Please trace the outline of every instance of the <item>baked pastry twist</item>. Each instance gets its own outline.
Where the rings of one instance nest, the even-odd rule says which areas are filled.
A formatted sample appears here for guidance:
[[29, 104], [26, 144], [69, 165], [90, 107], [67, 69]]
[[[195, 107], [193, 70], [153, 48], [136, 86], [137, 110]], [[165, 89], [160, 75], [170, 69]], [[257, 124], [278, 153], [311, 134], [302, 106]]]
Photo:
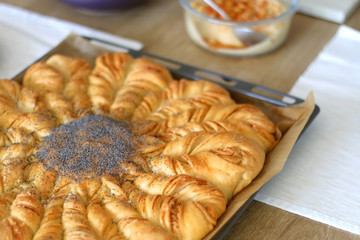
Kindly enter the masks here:
[[254, 179], [261, 170], [267, 154], [275, 142], [275, 126], [260, 109], [252, 105], [235, 103], [228, 92], [218, 85], [207, 81], [174, 80], [167, 69], [147, 58], [136, 59], [125, 53], [107, 53], [97, 57], [94, 68], [83, 60], [56, 54], [44, 62], [35, 63], [26, 71], [22, 84], [6, 79], [0, 80], [0, 239], [109, 239], [201, 239], [213, 229], [218, 219], [226, 210], [228, 202]]
[[[217, 103], [212, 105], [199, 108], [194, 108], [180, 112], [181, 113], [171, 114], [167, 110], [168, 116], [162, 114], [162, 117], [153, 117], [161, 115], [156, 112], [148, 117], [142, 116], [146, 121], [139, 120], [135, 123], [137, 127], [135, 131], [139, 134], [145, 134], [154, 135], [166, 140], [170, 141], [193, 132], [236, 132], [243, 136], [250, 138], [259, 143], [264, 149], [265, 151], [269, 151], [275, 140], [274, 136], [275, 132], [275, 126], [259, 108], [249, 104], [236, 104], [230, 103], [226, 105], [221, 103]], [[139, 108], [143, 107], [141, 104]]]
[[163, 67], [145, 58], [134, 59], [129, 55], [125, 53], [117, 53], [113, 54], [104, 54], [96, 59], [96, 65], [89, 78], [90, 84], [88, 92], [93, 106], [93, 112], [97, 114], [108, 115], [116, 119], [129, 119], [133, 111], [145, 95], [150, 92], [165, 88], [172, 80], [170, 73]]
[[81, 59], [74, 59], [60, 55], [54, 55], [45, 62], [40, 62], [33, 65], [26, 71], [23, 82], [23, 86], [29, 89], [36, 90], [40, 93], [41, 100], [57, 119], [57, 124], [65, 124], [77, 118], [85, 116], [90, 113], [90, 101], [87, 95], [88, 79], [91, 69], [90, 64]]
[[164, 91], [158, 91], [149, 93], [143, 100], [137, 109], [134, 110], [132, 121], [135, 121], [140, 119], [155, 120], [163, 119], [191, 109], [197, 109], [219, 103], [226, 104], [234, 103], [226, 90], [215, 84], [204, 80], [193, 82], [187, 80], [173, 81]]
[[189, 134], [179, 139], [170, 142], [163, 151], [161, 155], [152, 158], [149, 163], [152, 171], [168, 176], [183, 174], [200, 177], [207, 180], [223, 192], [229, 200], [251, 182], [260, 171], [265, 159], [265, 151], [257, 144], [253, 140], [232, 132], [216, 133], [199, 132]]

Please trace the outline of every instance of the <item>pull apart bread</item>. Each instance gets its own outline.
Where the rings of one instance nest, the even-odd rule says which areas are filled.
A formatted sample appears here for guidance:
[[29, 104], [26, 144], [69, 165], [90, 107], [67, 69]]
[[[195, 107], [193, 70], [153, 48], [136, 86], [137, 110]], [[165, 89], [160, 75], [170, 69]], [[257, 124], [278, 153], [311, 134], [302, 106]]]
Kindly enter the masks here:
[[252, 105], [235, 103], [227, 91], [218, 85], [207, 81], [174, 80], [167, 69], [146, 58], [134, 58], [125, 53], [108, 53], [98, 57], [93, 67], [82, 59], [76, 59], [61, 55], [54, 55], [44, 62], [35, 63], [25, 73], [22, 84], [6, 79], [0, 80], [0, 239], [109, 239], [201, 239], [215, 227], [218, 218], [224, 213], [229, 201], [255, 178], [262, 168], [266, 155], [275, 143], [275, 126], [262, 111]]

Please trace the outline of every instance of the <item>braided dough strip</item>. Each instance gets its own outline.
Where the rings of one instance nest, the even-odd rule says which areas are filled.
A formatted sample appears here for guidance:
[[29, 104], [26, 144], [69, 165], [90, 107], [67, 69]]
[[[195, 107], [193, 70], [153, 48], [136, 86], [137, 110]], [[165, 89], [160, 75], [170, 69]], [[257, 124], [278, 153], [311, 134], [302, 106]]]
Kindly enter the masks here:
[[0, 222], [0, 239], [32, 239], [33, 234], [37, 231], [38, 228], [43, 215], [44, 210], [41, 203], [37, 198], [35, 193], [30, 190], [24, 190], [17, 195], [13, 202], [11, 206], [10, 216], [7, 217]]
[[145, 134], [154, 135], [168, 141], [174, 140], [179, 137], [184, 136], [193, 132], [236, 132], [241, 135], [247, 136], [256, 141], [263, 146], [264, 150], [268, 151], [275, 141], [275, 126], [259, 108], [248, 104], [235, 104], [227, 105], [218, 104], [198, 109], [191, 109], [158, 121], [140, 121], [136, 123], [134, 129], [137, 134]]
[[0, 220], [1, 220], [9, 216], [10, 214], [10, 208], [19, 191], [18, 189], [13, 189], [13, 190], [2, 193], [3, 192], [1, 189], [0, 191], [2, 194], [0, 196]]
[[17, 83], [8, 79], [1, 79], [0, 82], [0, 114], [5, 111], [7, 111], [17, 109], [17, 100], [20, 94], [21, 90], [21, 86]]
[[12, 216], [8, 216], [0, 222], [0, 231], [1, 235], [0, 236], [0, 240], [17, 239], [28, 240], [32, 240], [33, 235], [32, 231], [24, 222], [17, 218]]
[[27, 133], [23, 130], [10, 128], [11, 129], [8, 129], [4, 132], [0, 132], [0, 147], [12, 145], [13, 144], [22, 143], [22, 144], [34, 146], [36, 142], [36, 138], [32, 135]]
[[[53, 188], [52, 196], [48, 197], [49, 201], [45, 208], [45, 214], [40, 226], [39, 230], [33, 238], [37, 240], [43, 240], [51, 238], [58, 239], [67, 238], [72, 239], [72, 237], [81, 238], [85, 237], [87, 239], [90, 235], [90, 239], [99, 237], [102, 239], [109, 239], [113, 240], [118, 239], [125, 239], [122, 234], [118, 233], [116, 226], [109, 220], [109, 216], [102, 208], [97, 202], [92, 202], [87, 205], [87, 202], [94, 197], [97, 201], [101, 194], [97, 194], [101, 186], [99, 182], [90, 180], [79, 183], [72, 183], [68, 180], [64, 179], [63, 183]], [[104, 176], [102, 179], [103, 186], [107, 188], [114, 195], [121, 197], [126, 195], [119, 190], [118, 184], [112, 179]], [[76, 226], [81, 229], [85, 229], [85, 235], [77, 231]], [[39, 190], [41, 189], [36, 186], [47, 176], [41, 176], [38, 183], [35, 187]], [[70, 216], [74, 214], [79, 216], [73, 218]], [[38, 170], [33, 173], [39, 175]], [[33, 177], [36, 181], [37, 176]], [[66, 220], [66, 224], [62, 222]], [[71, 227], [74, 223], [76, 225]]]
[[111, 106], [111, 116], [116, 119], [130, 119], [132, 115], [135, 108], [139, 105], [142, 100], [148, 93], [165, 89], [168, 85], [173, 79], [168, 70], [164, 67], [147, 58], [137, 58], [133, 63], [133, 64], [128, 72], [126, 79], [125, 79], [123, 87], [117, 91], [113, 104]]
[[[17, 82], [6, 79], [2, 79], [0, 82], [0, 116], [9, 112], [13, 113], [13, 115], [21, 115], [21, 113], [40, 113], [46, 116], [48, 113], [45, 107], [45, 104], [40, 101], [40, 93], [36, 91], [26, 88], [22, 88]], [[6, 130], [8, 126], [6, 126], [3, 122], [0, 126], [3, 130]], [[1, 121], [4, 122], [4, 120]]]
[[64, 77], [65, 83], [63, 90], [63, 94], [66, 99], [69, 99], [73, 106], [74, 114], [78, 117], [86, 116], [90, 114], [90, 101], [87, 95], [88, 79], [91, 69], [91, 65], [82, 59], [71, 58], [66, 56], [57, 54], [50, 57], [46, 62], [48, 65], [52, 66], [56, 69], [61, 72]]
[[227, 201], [222, 192], [212, 187], [204, 180], [184, 175], [180, 175], [167, 178], [152, 174], [143, 174], [132, 184], [128, 182], [124, 183], [123, 188], [127, 193], [132, 203], [137, 209], [143, 217], [147, 218], [163, 227], [181, 239], [200, 239], [206, 235], [214, 226], [218, 217], [225, 211]]
[[173, 196], [182, 201], [194, 201], [194, 199], [199, 203], [206, 208], [207, 213], [212, 219], [216, 220], [225, 210], [227, 201], [222, 192], [212, 186], [205, 180], [186, 175], [180, 174], [176, 176], [171, 176], [169, 177], [151, 173], [143, 173], [134, 181], [134, 185], [141, 190], [149, 194], [158, 195]]
[[63, 89], [66, 83], [65, 78], [60, 71], [48, 64], [43, 62], [40, 62], [33, 65], [27, 70], [23, 79], [23, 87], [38, 91], [41, 95], [41, 100], [57, 119], [57, 123], [60, 124], [66, 123], [74, 119], [75, 119], [71, 104], [63, 95]]
[[7, 111], [16, 111], [26, 113], [33, 113], [37, 112], [39, 113], [48, 114], [44, 104], [41, 100], [40, 102], [41, 94], [39, 91], [34, 90], [25, 87], [21, 87], [21, 85], [14, 81], [6, 79], [2, 79], [0, 82], [0, 113]]
[[55, 185], [55, 183], [57, 179], [57, 172], [53, 169], [45, 169], [45, 168], [42, 163], [38, 162], [35, 162], [30, 165], [26, 170], [27, 174], [26, 175], [26, 182], [31, 182], [32, 185], [36, 191], [39, 196], [40, 201], [44, 201], [49, 198], [50, 195]]
[[23, 81], [23, 85], [24, 87], [38, 91], [41, 95], [41, 100], [54, 115], [57, 118], [58, 124], [65, 124], [79, 117], [90, 114], [90, 103], [86, 94], [87, 88], [87, 78], [90, 72], [90, 65], [81, 59], [75, 59], [60, 55], [54, 55], [45, 62], [40, 62], [32, 65], [26, 72]]
[[92, 71], [89, 77], [89, 82], [88, 93], [92, 106], [92, 110], [95, 114], [104, 115], [108, 114], [110, 110], [111, 105], [114, 100], [117, 90], [123, 86], [123, 83], [128, 70], [134, 59], [129, 55], [125, 53], [116, 53], [112, 54], [108, 53], [97, 57], [95, 64], [95, 67]]
[[190, 109], [201, 108], [219, 103], [224, 104], [229, 104], [234, 103], [226, 90], [218, 85], [204, 80], [197, 81], [193, 81], [182, 79], [183, 80], [171, 82], [165, 90], [161, 91], [153, 92], [147, 95], [140, 104], [134, 111], [132, 121], [143, 120], [161, 120]]
[[23, 158], [14, 158], [10, 159], [6, 159], [1, 162], [0, 170], [2, 181], [2, 187], [4, 192], [11, 190], [21, 185], [24, 181], [25, 168], [29, 163]]
[[116, 224], [112, 222], [112, 219], [109, 213], [107, 213], [103, 206], [102, 207], [100, 203], [92, 203], [87, 207], [88, 211], [88, 217], [90, 224], [94, 230], [101, 239], [108, 240], [126, 240], [126, 239], [124, 235], [118, 232], [118, 229]]
[[119, 232], [122, 232], [126, 238], [136, 240], [142, 240], [146, 239], [151, 240], [173, 240], [178, 239], [166, 231], [155, 224], [148, 220], [143, 218], [129, 203], [123, 200], [116, 199], [112, 197], [108, 197], [103, 201], [104, 209], [112, 216], [113, 222], [117, 224]]
[[172, 78], [169, 72], [163, 67], [146, 58], [139, 58], [135, 60], [127, 53], [116, 53], [112, 54], [108, 53], [102, 55], [97, 58], [95, 67], [90, 76], [90, 84], [88, 92], [93, 106], [94, 113], [102, 115], [109, 115], [116, 119], [126, 119], [130, 118], [132, 111], [149, 91], [153, 91], [165, 88]]
[[7, 147], [0, 148], [0, 176], [1, 182], [0, 180], [2, 192], [8, 191], [21, 185], [25, 178], [25, 168], [29, 165], [28, 158], [32, 152], [33, 148], [32, 146], [21, 144], [14, 144]]
[[161, 155], [153, 158], [149, 161], [150, 169], [155, 172], [169, 176], [180, 174], [185, 174], [198, 177], [205, 179], [222, 191], [226, 195], [227, 199], [230, 199], [250, 183], [255, 178], [262, 168], [265, 158], [265, 152], [256, 142], [235, 133], [212, 133], [201, 132], [190, 134], [169, 143]]
[[24, 190], [23, 192], [19, 193], [12, 204], [11, 209], [11, 216], [18, 218], [20, 220], [26, 224], [32, 231], [32, 234], [36, 232], [40, 224], [44, 211], [43, 207], [37, 196], [37, 195], [34, 191], [30, 190]]
[[[160, 133], [156, 133], [162, 138], [164, 138], [168, 141], [174, 140], [182, 136], [195, 132], [235, 132], [241, 135], [252, 139], [260, 144], [267, 153], [275, 142], [275, 126], [260, 109], [252, 105], [246, 104], [235, 104], [233, 105], [214, 105], [208, 108], [199, 109], [192, 113], [191, 118], [189, 118], [187, 123], [179, 126], [172, 124], [169, 126], [177, 126], [172, 128], [166, 128], [166, 126], [159, 127]], [[180, 118], [182, 116], [176, 116]]]
[[44, 62], [39, 62], [30, 66], [26, 71], [22, 83], [23, 87], [31, 89], [36, 90], [43, 94], [49, 92], [62, 93], [65, 84], [65, 80], [63, 75], [57, 70], [53, 67], [49, 65]]
[[78, 195], [74, 194], [69, 194], [65, 200], [63, 207], [62, 219], [62, 223], [64, 231], [64, 239], [72, 239], [95, 240], [97, 239], [96, 235], [94, 231], [91, 227], [88, 220], [86, 208], [84, 203]]
[[56, 127], [56, 123], [47, 117], [39, 113], [23, 113], [15, 111], [8, 111], [0, 114], [0, 129], [19, 129], [29, 134], [34, 134], [34, 137], [41, 138], [50, 134], [52, 128]]
[[33, 147], [29, 145], [21, 144], [12, 144], [12, 145], [2, 148], [0, 148], [0, 162], [2, 162], [6, 160], [18, 158], [26, 158], [30, 156], [33, 152]]
[[170, 128], [167, 132], [158, 134], [157, 136], [167, 141], [173, 141], [179, 138], [195, 132], [221, 133], [222, 132], [233, 132], [257, 142], [266, 152], [269, 151], [275, 141], [274, 136], [265, 131], [261, 128], [259, 129], [255, 128], [247, 123], [243, 121], [232, 120], [228, 121], [208, 121], [201, 123], [197, 123], [191, 122], [187, 123], [183, 126], [179, 127]]
[[59, 239], [62, 239], [63, 233], [63, 226], [61, 220], [61, 218], [63, 210], [63, 205], [65, 200], [65, 196], [54, 196], [50, 198], [49, 199], [44, 211], [45, 212], [38, 231], [36, 233], [33, 239], [34, 240]]
[[[31, 90], [21, 87], [17, 82], [6, 79], [2, 79], [4, 80], [0, 80], [0, 146], [7, 146], [16, 143], [22, 143], [27, 144], [34, 145], [36, 139], [32, 134], [24, 129], [19, 128], [16, 126], [12, 125], [16, 119], [24, 115], [36, 115], [35, 112], [44, 112], [44, 106], [39, 103], [39, 94]], [[28, 129], [32, 127], [30, 126], [36, 122], [34, 122], [27, 127]], [[38, 114], [39, 119], [41, 117]]]

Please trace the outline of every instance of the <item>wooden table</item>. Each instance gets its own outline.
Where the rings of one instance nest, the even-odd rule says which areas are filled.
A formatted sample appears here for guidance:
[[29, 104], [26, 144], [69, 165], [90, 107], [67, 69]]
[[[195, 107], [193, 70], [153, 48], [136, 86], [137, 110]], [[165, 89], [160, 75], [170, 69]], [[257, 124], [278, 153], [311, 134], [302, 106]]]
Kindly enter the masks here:
[[[28, 0], [24, 1], [0, 0], [2, 2], [14, 5], [43, 14], [85, 25], [97, 29], [141, 41], [144, 45], [144, 51], [196, 66], [214, 71], [230, 76], [284, 92], [288, 92], [299, 77], [322, 49], [336, 31], [340, 25], [326, 21], [299, 14], [295, 14], [291, 31], [287, 42], [278, 50], [270, 54], [254, 58], [229, 58], [212, 54], [195, 46], [185, 33], [182, 8], [176, 0], [149, 0], [146, 4], [126, 10], [119, 10], [105, 14], [86, 14], [57, 0]], [[253, 201], [228, 234], [226, 239], [339, 239], [360, 239], [360, 236], [349, 233], [259, 202]], [[360, 10], [359, 7], [345, 24], [360, 31]]]

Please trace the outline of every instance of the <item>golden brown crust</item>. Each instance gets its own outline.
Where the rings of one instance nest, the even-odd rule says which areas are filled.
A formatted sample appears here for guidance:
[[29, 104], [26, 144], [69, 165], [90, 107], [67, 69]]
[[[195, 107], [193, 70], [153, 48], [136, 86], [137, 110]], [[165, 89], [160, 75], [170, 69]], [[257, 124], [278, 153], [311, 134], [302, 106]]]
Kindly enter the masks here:
[[4, 130], [6, 131], [0, 132], [0, 147], [4, 146], [8, 146], [13, 144], [20, 143], [28, 145], [34, 146], [36, 142], [36, 137], [27, 133], [24, 130], [11, 128], [9, 129]]
[[40, 200], [45, 201], [48, 199], [54, 187], [57, 178], [57, 174], [55, 170], [46, 170], [42, 163], [34, 163], [29, 166], [26, 170], [26, 177], [27, 175], [26, 181], [31, 182], [38, 195]]
[[43, 100], [47, 108], [48, 109], [53, 113], [57, 120], [57, 124], [60, 125], [68, 123], [76, 118], [75, 114], [73, 112], [71, 103], [62, 95], [64, 94], [54, 93], [47, 93], [43, 95]]
[[87, 94], [88, 84], [88, 79], [91, 69], [91, 65], [81, 59], [76, 59], [61, 55], [53, 55], [45, 62], [40, 62], [33, 65], [26, 71], [23, 82], [23, 86], [28, 89], [38, 92], [40, 103], [34, 104], [39, 108], [45, 104], [47, 109], [58, 119], [58, 124], [65, 124], [73, 119], [89, 115], [90, 113], [90, 100]]
[[123, 186], [133, 204], [144, 218], [147, 218], [161, 226], [181, 239], [200, 239], [206, 235], [213, 227], [216, 223], [216, 219], [225, 211], [226, 203], [226, 199], [222, 192], [209, 185], [206, 181], [188, 176], [184, 175], [180, 175], [173, 177], [163, 177], [152, 174], [144, 174], [135, 181], [135, 185], [126, 182]]
[[36, 193], [31, 190], [26, 190], [17, 195], [17, 196], [13, 202], [11, 208], [11, 216], [15, 217], [25, 223], [32, 231], [32, 234], [36, 232], [40, 224], [44, 211], [42, 204], [40, 202], [37, 197]]
[[173, 114], [173, 112], [167, 111], [167, 116], [158, 112], [153, 113], [149, 121], [140, 120], [135, 123], [135, 132], [138, 134], [147, 134], [156, 136], [167, 141], [172, 141], [178, 138], [194, 132], [207, 132], [211, 133], [224, 132], [234, 132], [247, 137], [257, 142], [263, 147], [266, 152], [269, 151], [275, 142], [275, 126], [260, 109], [252, 105], [246, 104], [215, 104], [213, 105], [185, 110], [179, 113]]
[[[134, 239], [200, 239], [213, 229], [232, 197], [249, 184], [261, 170], [267, 153], [274, 143], [275, 126], [259, 108], [248, 104], [235, 104], [226, 90], [218, 85], [207, 81], [174, 80], [166, 68], [147, 58], [135, 59], [126, 53], [107, 53], [98, 57], [93, 70], [85, 60], [59, 55], [51, 56], [47, 61], [33, 64], [25, 74], [22, 85], [7, 79], [0, 80], [0, 239], [106, 239], [111, 240]], [[98, 159], [100, 155], [64, 160], [71, 149], [64, 150], [64, 155], [50, 154], [67, 142], [56, 142], [49, 152], [42, 155], [42, 143], [55, 135], [53, 129], [66, 124], [91, 115], [103, 115], [121, 121], [124, 132], [118, 134], [127, 134], [126, 141], [134, 141], [130, 147], [116, 138], [111, 140], [124, 147], [125, 151], [135, 151], [128, 159], [115, 156], [111, 161], [121, 162], [114, 171], [77, 179], [65, 172], [88, 167], [99, 168], [109, 159]], [[83, 152], [88, 153], [89, 148], [84, 147]], [[66, 167], [64, 172], [59, 171], [60, 167]], [[84, 140], [84, 146], [91, 143]]]
[[15, 198], [18, 193], [16, 190], [8, 191], [5, 193], [3, 193], [3, 189], [1, 189], [0, 200], [0, 219], [3, 219], [10, 215], [10, 207]]
[[89, 86], [88, 93], [92, 105], [92, 109], [95, 114], [105, 115], [109, 113], [111, 105], [115, 98], [117, 92], [123, 85], [126, 77], [126, 73], [133, 61], [133, 59], [130, 55], [123, 53], [116, 53], [114, 54], [106, 54], [99, 56], [96, 60], [95, 66], [89, 78]]
[[78, 117], [85, 116], [90, 113], [90, 101], [87, 95], [88, 79], [91, 69], [90, 64], [85, 61], [81, 59], [76, 59], [61, 55], [56, 54], [51, 57], [45, 62], [56, 69], [61, 73], [64, 78], [65, 84], [63, 90], [63, 95], [65, 99], [68, 99], [73, 107], [67, 107], [67, 109], [74, 111], [74, 115]]
[[21, 90], [21, 86], [16, 82], [12, 81], [8, 79], [4, 79], [0, 80], [0, 114], [5, 111], [17, 109], [17, 98], [19, 97]]
[[93, 228], [97, 235], [102, 237], [102, 239], [121, 239], [125, 240], [126, 239], [123, 234], [119, 233], [117, 227], [115, 223], [113, 223], [112, 219], [109, 213], [106, 212], [106, 211], [101, 204], [97, 203], [91, 203], [87, 208], [88, 216], [91, 227]]
[[8, 217], [3, 219], [0, 223], [0, 231], [1, 235], [0, 236], [0, 240], [6, 240], [10, 239], [19, 240], [31, 240], [33, 235], [31, 230], [24, 222], [20, 220], [15, 217], [10, 216]]
[[23, 86], [30, 89], [36, 90], [42, 93], [50, 92], [61, 93], [63, 89], [65, 82], [64, 76], [57, 70], [51, 66], [43, 62], [38, 62], [29, 67], [26, 72], [23, 79]]
[[63, 96], [67, 99], [72, 103], [75, 116], [81, 117], [90, 114], [90, 100], [87, 94], [88, 86], [88, 77], [91, 71], [91, 67], [89, 63], [81, 59], [76, 59], [61, 55], [53, 55], [45, 62], [49, 65], [61, 72], [64, 77], [66, 83], [63, 89]]
[[176, 239], [173, 235], [167, 232], [154, 223], [144, 218], [127, 202], [123, 200], [115, 199], [109, 196], [104, 202], [104, 209], [109, 213], [113, 220], [113, 222], [117, 224], [119, 231], [123, 233], [126, 238], [135, 239], [160, 239], [169, 240]]
[[39, 230], [36, 233], [33, 239], [35, 240], [58, 239], [62, 239], [63, 235], [63, 226], [61, 220], [61, 219], [65, 197], [53, 197], [49, 199], [44, 211], [44, 216], [40, 224]]
[[132, 121], [147, 119], [145, 120], [161, 120], [185, 111], [192, 109], [196, 109], [205, 107], [220, 103], [223, 104], [230, 104], [234, 102], [230, 97], [228, 92], [220, 86], [210, 82], [202, 80], [200, 81], [191, 81], [183, 79], [183, 80], [171, 82], [167, 88], [162, 91], [152, 92], [145, 97], [137, 109], [134, 110]]
[[221, 190], [229, 199], [248, 185], [251, 181], [260, 171], [265, 160], [265, 153], [257, 143], [249, 139], [234, 133], [212, 133], [201, 132], [190, 134], [169, 143], [160, 156], [155, 157], [150, 160], [150, 164], [152, 171], [167, 175], [186, 174], [203, 178], [205, 179]]
[[152, 195], [158, 195], [173, 196], [181, 201], [195, 201], [201, 204], [206, 210], [206, 214], [208, 215], [208, 219], [211, 218], [213, 222], [225, 211], [227, 201], [222, 191], [210, 185], [209, 182], [203, 179], [181, 174], [174, 176], [165, 177], [165, 176], [154, 174], [146, 173], [139, 176], [134, 183], [136, 187], [145, 192]]
[[8, 111], [0, 115], [0, 129], [8, 130], [11, 129], [19, 129], [28, 133], [29, 134], [33, 134], [37, 137], [43, 137], [49, 134], [52, 128], [56, 126], [56, 123], [42, 114], [34, 113], [24, 113], [13, 111]]
[[90, 76], [89, 94], [93, 106], [93, 110], [96, 114], [109, 115], [116, 119], [129, 119], [133, 111], [142, 100], [143, 97], [149, 92], [165, 88], [172, 79], [170, 73], [164, 68], [145, 58], [141, 58], [134, 60], [127, 54], [123, 53], [116, 53], [114, 54], [106, 54], [97, 58], [95, 67]]
[[158, 123], [164, 125], [164, 123], [171, 127], [165, 131], [163, 130], [166, 126], [159, 127], [160, 132], [155, 133], [168, 140], [174, 140], [179, 136], [183, 136], [193, 132], [235, 132], [243, 136], [245, 136], [257, 142], [267, 151], [271, 148], [275, 141], [274, 135], [275, 133], [275, 126], [261, 110], [253, 105], [245, 104], [233, 104], [227, 105], [217, 104], [209, 107], [190, 112], [185, 112], [175, 117], [186, 119], [180, 126], [177, 119], [170, 118], [163, 122]]

